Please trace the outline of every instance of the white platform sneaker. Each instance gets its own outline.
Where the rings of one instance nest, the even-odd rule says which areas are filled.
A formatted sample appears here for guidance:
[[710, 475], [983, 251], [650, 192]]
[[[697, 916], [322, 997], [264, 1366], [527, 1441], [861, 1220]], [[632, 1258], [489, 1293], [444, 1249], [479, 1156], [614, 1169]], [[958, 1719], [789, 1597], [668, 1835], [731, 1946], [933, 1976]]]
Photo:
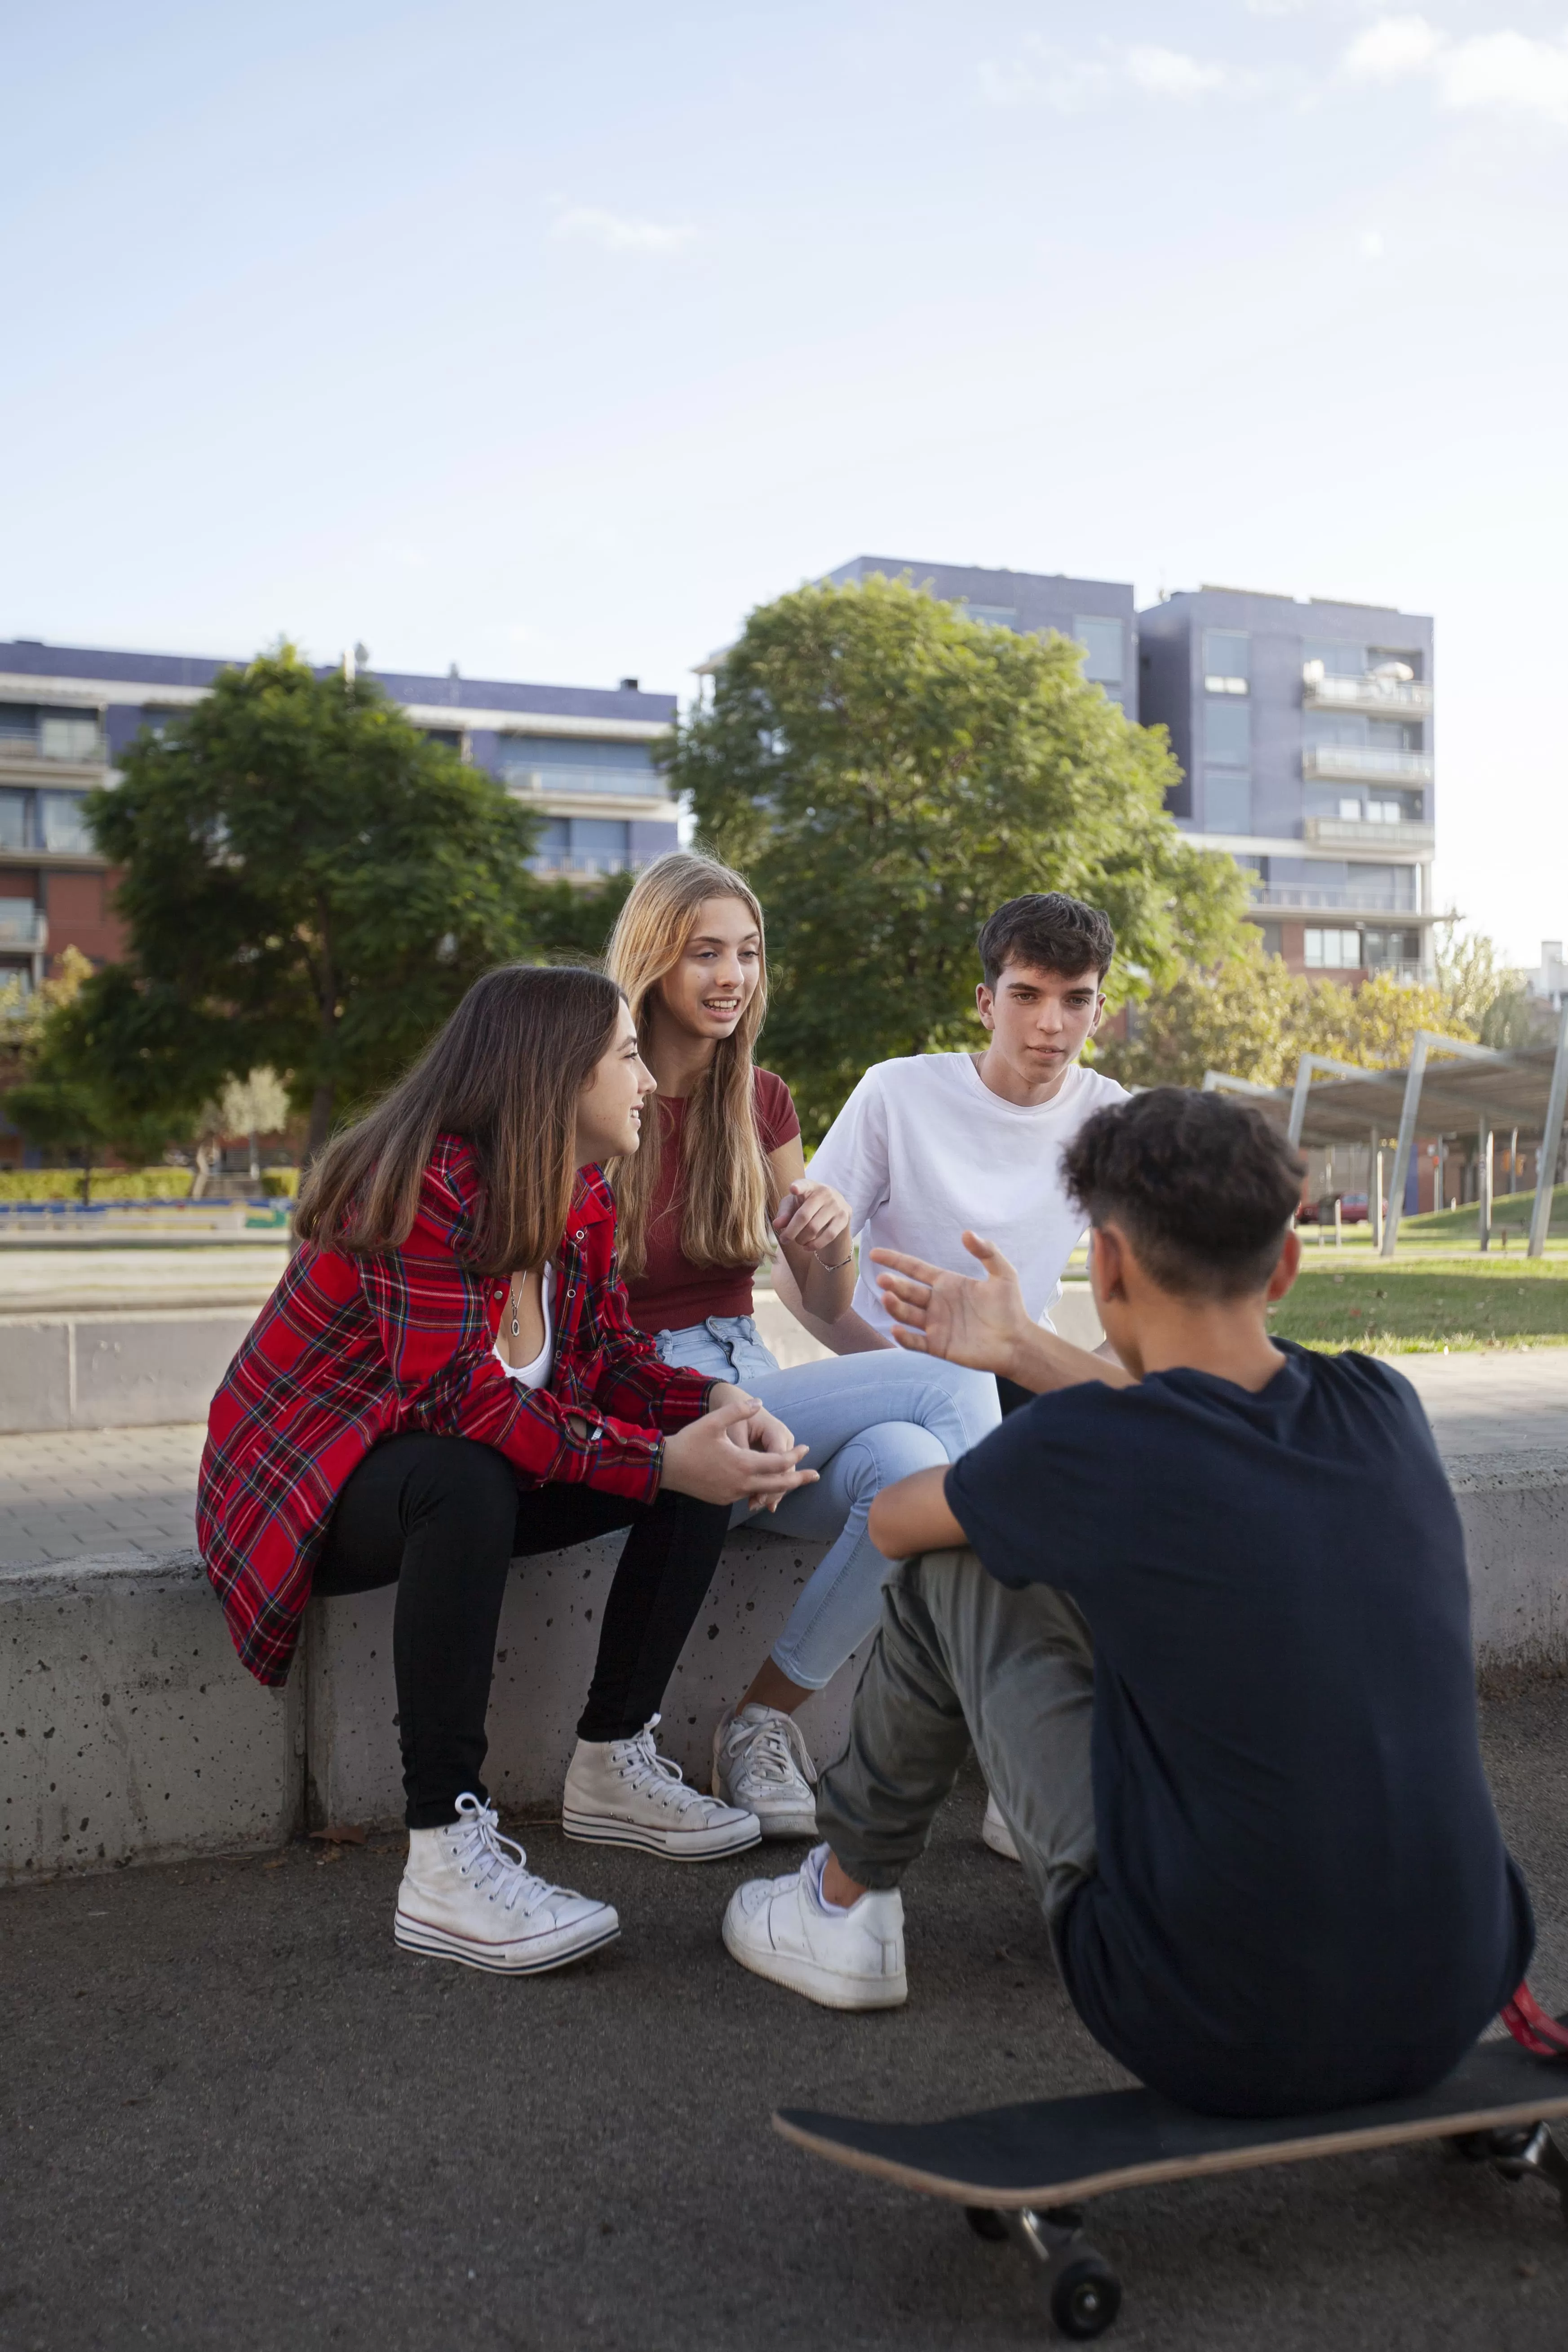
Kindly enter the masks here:
[[818, 1775], [803, 1738], [792, 1716], [754, 1701], [723, 1716], [714, 1734], [712, 1789], [715, 1797], [757, 1815], [764, 1840], [816, 1836], [817, 1825], [813, 1786]]
[[733, 1895], [723, 1921], [723, 1941], [733, 1958], [751, 1971], [799, 1992], [823, 2006], [843, 2010], [871, 2010], [902, 2005], [907, 1997], [901, 1895], [896, 1890], [865, 1893], [848, 1910], [826, 1904], [821, 1894], [821, 1872], [829, 1849], [825, 1844], [815, 1847], [799, 1871], [785, 1876], [745, 1883]]
[[1013, 1837], [993, 1795], [988, 1792], [988, 1801], [981, 1831], [982, 1839], [987, 1847], [1002, 1857], [1016, 1863], [1020, 1860]]
[[635, 1737], [606, 1742], [579, 1740], [566, 1778], [562, 1818], [563, 1831], [575, 1839], [631, 1846], [679, 1860], [707, 1860], [736, 1853], [757, 1844], [762, 1833], [756, 1813], [721, 1802], [685, 1782], [675, 1762], [656, 1753], [653, 1734], [660, 1718], [656, 1714]]
[[613, 1907], [549, 1884], [527, 1869], [524, 1849], [499, 1833], [497, 1812], [469, 1792], [457, 1798], [458, 1820], [448, 1826], [410, 1832], [410, 1851], [399, 1893], [394, 1931], [396, 1943], [406, 1949], [501, 1973], [531, 1973], [555, 1969], [584, 1956], [618, 1937], [620, 1922]]

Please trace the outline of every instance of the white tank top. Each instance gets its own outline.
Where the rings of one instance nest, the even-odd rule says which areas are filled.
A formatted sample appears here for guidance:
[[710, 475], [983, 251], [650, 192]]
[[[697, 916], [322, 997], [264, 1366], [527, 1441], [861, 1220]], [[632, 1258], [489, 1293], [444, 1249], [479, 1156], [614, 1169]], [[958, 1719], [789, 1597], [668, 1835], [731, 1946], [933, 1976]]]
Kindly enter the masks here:
[[548, 1385], [553, 1368], [554, 1343], [551, 1309], [553, 1288], [553, 1266], [547, 1261], [541, 1274], [541, 1307], [544, 1328], [543, 1345], [539, 1353], [528, 1365], [520, 1367], [512, 1364], [503, 1356], [497, 1339], [493, 1351], [507, 1378], [535, 1391]]

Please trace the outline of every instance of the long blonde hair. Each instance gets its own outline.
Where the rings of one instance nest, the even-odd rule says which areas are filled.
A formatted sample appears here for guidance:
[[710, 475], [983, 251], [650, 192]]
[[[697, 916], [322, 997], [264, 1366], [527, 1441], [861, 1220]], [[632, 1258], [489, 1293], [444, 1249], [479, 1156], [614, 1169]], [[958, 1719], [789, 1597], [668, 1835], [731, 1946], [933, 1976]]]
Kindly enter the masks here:
[[[633, 1012], [644, 1059], [650, 1055], [654, 995], [663, 979], [677, 967], [696, 929], [702, 905], [714, 898], [733, 898], [746, 906], [758, 934], [758, 982], [732, 1036], [717, 1042], [712, 1059], [688, 1097], [681, 1144], [680, 1245], [688, 1260], [700, 1266], [756, 1265], [768, 1252], [776, 1187], [758, 1134], [753, 1105], [753, 1047], [765, 1018], [767, 990], [762, 911], [742, 876], [699, 853], [677, 849], [658, 859], [641, 873], [620, 914], [606, 950], [606, 969]], [[656, 1095], [640, 1149], [611, 1171], [618, 1207], [618, 1243], [623, 1276], [634, 1282], [646, 1268], [649, 1221], [659, 1178], [667, 1125]]]
[[308, 1174], [294, 1225], [298, 1237], [352, 1253], [378, 1253], [401, 1247], [413, 1227], [424, 1171], [442, 1131], [455, 1132], [469, 1143], [484, 1186], [465, 1256], [475, 1272], [505, 1274], [538, 1265], [558, 1249], [567, 1225], [576, 1177], [575, 1121], [580, 1093], [616, 1036], [622, 993], [601, 973], [582, 969], [509, 964], [477, 980], [411, 1069], [362, 1118], [333, 1139]]

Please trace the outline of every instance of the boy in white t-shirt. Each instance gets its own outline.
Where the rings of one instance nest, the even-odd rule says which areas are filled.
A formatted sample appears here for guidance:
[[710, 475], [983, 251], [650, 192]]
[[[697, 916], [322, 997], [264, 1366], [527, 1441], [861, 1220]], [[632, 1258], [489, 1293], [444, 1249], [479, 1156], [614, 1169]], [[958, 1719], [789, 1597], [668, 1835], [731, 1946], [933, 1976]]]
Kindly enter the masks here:
[[[915, 1055], [874, 1065], [861, 1079], [810, 1161], [810, 1175], [845, 1195], [861, 1248], [861, 1270], [850, 1311], [831, 1327], [802, 1318], [836, 1354], [893, 1345], [890, 1318], [871, 1274], [870, 1250], [889, 1248], [964, 1274], [972, 1271], [959, 1235], [976, 1219], [1017, 1269], [1029, 1315], [1048, 1327], [1063, 1271], [1085, 1228], [1060, 1172], [1061, 1150], [1094, 1111], [1126, 1097], [1120, 1085], [1078, 1062], [1103, 1012], [1103, 982], [1114, 950], [1114, 935], [1104, 913], [1061, 892], [1014, 898], [990, 915], [977, 940], [984, 974], [976, 1000], [990, 1041], [984, 1052]], [[1028, 1396], [999, 1381], [1004, 1412]], [[799, 1315], [782, 1267], [774, 1279]]]

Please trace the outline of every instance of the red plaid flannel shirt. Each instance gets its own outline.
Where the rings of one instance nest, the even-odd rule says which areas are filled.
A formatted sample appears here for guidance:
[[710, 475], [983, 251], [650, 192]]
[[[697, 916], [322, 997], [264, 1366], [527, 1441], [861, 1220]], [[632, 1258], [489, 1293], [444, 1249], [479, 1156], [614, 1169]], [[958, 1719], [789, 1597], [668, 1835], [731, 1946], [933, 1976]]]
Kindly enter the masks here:
[[360, 1256], [306, 1244], [298, 1252], [231, 1364], [211, 1406], [197, 1497], [198, 1543], [242, 1662], [265, 1685], [285, 1681], [335, 1501], [357, 1465], [380, 1439], [412, 1430], [466, 1437], [495, 1447], [514, 1465], [521, 1484], [582, 1483], [644, 1502], [657, 1493], [664, 1436], [703, 1413], [712, 1381], [660, 1362], [649, 1339], [633, 1328], [614, 1262], [615, 1209], [608, 1185], [596, 1168], [581, 1171], [554, 1268], [554, 1365], [549, 1388], [533, 1391], [507, 1379], [492, 1349], [509, 1283], [471, 1272], [460, 1254], [470, 1234], [480, 1180], [463, 1139], [444, 1134], [425, 1173], [416, 1223], [401, 1249]]

